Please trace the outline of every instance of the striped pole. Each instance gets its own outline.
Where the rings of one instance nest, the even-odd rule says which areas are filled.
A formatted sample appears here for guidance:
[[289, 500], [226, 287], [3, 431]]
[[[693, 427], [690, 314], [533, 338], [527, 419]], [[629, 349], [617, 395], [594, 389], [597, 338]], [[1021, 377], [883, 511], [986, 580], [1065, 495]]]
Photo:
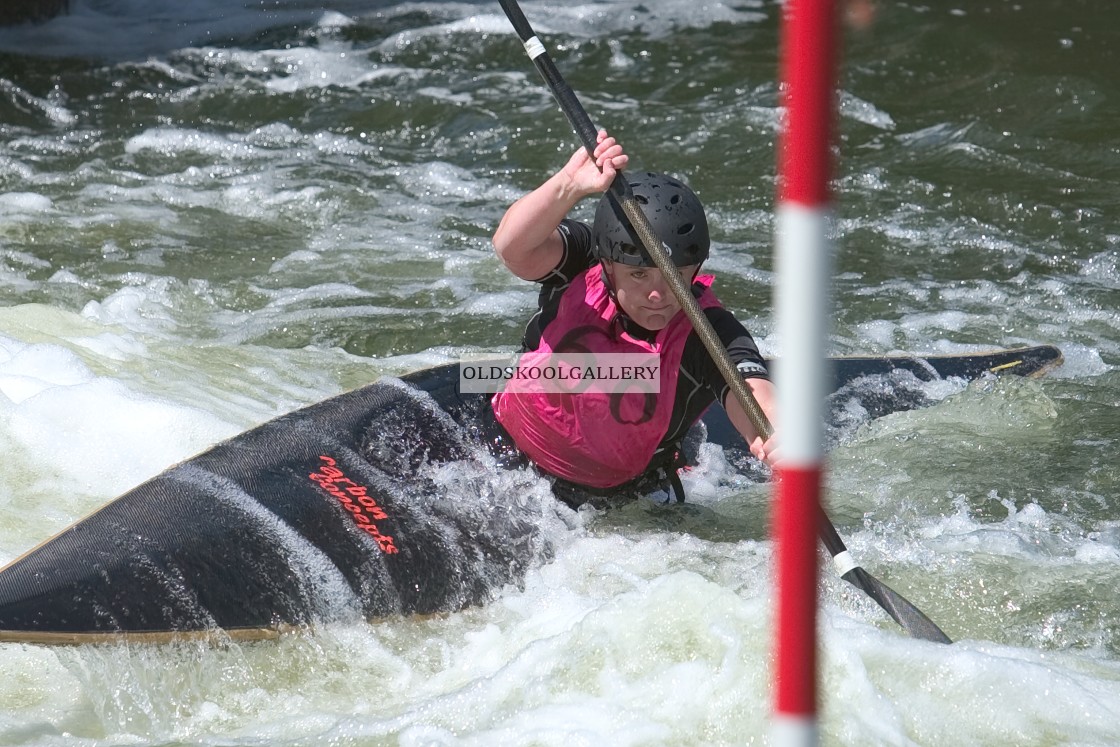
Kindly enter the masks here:
[[778, 747], [817, 744], [817, 543], [823, 455], [823, 411], [829, 374], [825, 357], [830, 309], [831, 248], [828, 240], [830, 155], [834, 110], [835, 59], [837, 31], [835, 0], [787, 0], [784, 7], [781, 66], [786, 122], [779, 153], [780, 188], [776, 219], [776, 326], [783, 349], [775, 373], [782, 445], [782, 464], [775, 472], [775, 531], [777, 546], [776, 687], [771, 742]]

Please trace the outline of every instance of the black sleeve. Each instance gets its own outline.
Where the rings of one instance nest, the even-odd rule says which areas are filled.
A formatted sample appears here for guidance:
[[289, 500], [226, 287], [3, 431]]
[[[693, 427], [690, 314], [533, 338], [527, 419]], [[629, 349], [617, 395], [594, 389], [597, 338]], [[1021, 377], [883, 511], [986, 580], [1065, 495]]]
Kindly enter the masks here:
[[544, 286], [567, 286], [579, 274], [597, 262], [593, 252], [591, 227], [582, 222], [565, 218], [558, 227], [563, 243], [563, 254], [557, 266], [544, 276], [535, 281]]
[[[745, 379], [756, 378], [769, 379], [769, 375], [764, 361], [751, 335], [732, 313], [721, 307], [706, 309], [705, 313], [733, 363]], [[715, 362], [694, 330], [687, 340], [682, 360], [682, 368], [692, 373], [703, 386], [711, 392], [715, 400], [722, 404], [730, 389]]]
[[[730, 390], [719, 369], [696, 332], [692, 331], [688, 336], [682, 356], [673, 412], [666, 438], [667, 442], [679, 439], [714, 401], [722, 403]], [[744, 378], [770, 379], [765, 363], [751, 335], [732, 313], [721, 307], [713, 307], [704, 310], [705, 315], [737, 368]]]

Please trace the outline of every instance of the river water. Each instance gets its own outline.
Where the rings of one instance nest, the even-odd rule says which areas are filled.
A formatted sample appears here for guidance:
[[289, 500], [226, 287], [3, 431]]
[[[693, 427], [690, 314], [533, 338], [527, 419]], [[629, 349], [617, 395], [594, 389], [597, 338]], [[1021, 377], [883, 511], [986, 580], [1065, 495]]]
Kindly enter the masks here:
[[[0, 562], [7, 562], [162, 469], [265, 420], [380, 377], [515, 345], [536, 295], [497, 264], [487, 242], [506, 205], [561, 164], [577, 143], [495, 3], [267, 0], [72, 0], [72, 14], [41, 26], [0, 30], [0, 529]], [[939, 623], [956, 642], [948, 647], [908, 639], [876, 606], [825, 570], [821, 591], [821, 726], [824, 743], [852, 745], [1107, 745], [1120, 743], [1120, 133], [1120, 7], [1058, 0], [933, 0], [878, 4], [873, 23], [846, 26], [840, 100], [832, 354], [966, 352], [1026, 343], [1058, 344], [1066, 364], [1043, 379], [927, 384], [932, 406], [870, 421], [855, 411], [830, 456], [829, 510], [855, 556]], [[329, 626], [260, 643], [43, 647], [0, 643], [0, 745], [730, 745], [766, 743], [771, 697], [768, 486], [738, 477], [716, 449], [686, 479], [691, 507], [569, 515], [552, 530], [556, 556], [485, 607], [430, 619]], [[635, 166], [675, 172], [691, 181], [710, 209], [718, 292], [772, 356], [782, 353], [771, 314], [779, 5], [768, 1], [607, 0], [589, 5], [528, 1], [523, 8], [593, 117], [626, 142]]]

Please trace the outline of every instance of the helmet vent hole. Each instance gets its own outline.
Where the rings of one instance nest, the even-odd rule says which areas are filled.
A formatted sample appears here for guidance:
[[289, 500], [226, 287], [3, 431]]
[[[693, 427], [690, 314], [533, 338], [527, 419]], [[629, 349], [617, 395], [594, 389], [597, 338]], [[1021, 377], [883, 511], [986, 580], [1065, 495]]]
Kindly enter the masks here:
[[669, 202], [674, 205], [675, 205], [680, 202], [681, 198], [680, 195], [673, 195]]
[[686, 235], [692, 232], [694, 228], [694, 224], [690, 223], [685, 223], [678, 227], [677, 232], [678, 235]]

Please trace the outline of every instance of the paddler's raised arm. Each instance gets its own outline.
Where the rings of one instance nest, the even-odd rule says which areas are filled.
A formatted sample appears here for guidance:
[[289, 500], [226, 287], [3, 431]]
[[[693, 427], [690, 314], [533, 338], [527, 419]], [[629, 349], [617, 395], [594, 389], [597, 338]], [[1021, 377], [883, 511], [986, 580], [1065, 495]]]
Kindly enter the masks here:
[[497, 256], [515, 276], [528, 280], [539, 280], [555, 268], [562, 258], [563, 244], [557, 227], [580, 200], [587, 196], [605, 191], [610, 185], [617, 171], [625, 168], [628, 158], [621, 145], [604, 130], [599, 130], [594, 159], [582, 147], [575, 152], [564, 167], [539, 187], [510, 206], [501, 221], [492, 239]]

